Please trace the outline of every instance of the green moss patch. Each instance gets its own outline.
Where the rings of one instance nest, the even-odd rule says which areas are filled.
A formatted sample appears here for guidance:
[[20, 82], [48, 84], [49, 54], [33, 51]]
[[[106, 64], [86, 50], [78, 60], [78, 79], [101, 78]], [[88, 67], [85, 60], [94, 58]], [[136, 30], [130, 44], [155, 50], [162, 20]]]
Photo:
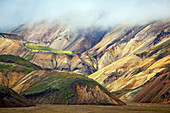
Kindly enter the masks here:
[[19, 57], [20, 56], [10, 55], [0, 55], [0, 62], [4, 62], [10, 64], [11, 63], [21, 65], [26, 67], [35, 69], [39, 69], [39, 67], [34, 64], [31, 63], [23, 58]]
[[35, 65], [36, 64], [33, 64], [23, 58], [19, 57], [20, 56], [8, 55], [0, 55], [0, 71], [5, 71], [10, 72], [8, 71], [15, 72], [21, 72], [25, 74], [25, 75], [33, 71], [34, 70], [40, 69], [40, 67]]
[[33, 68], [23, 67], [23, 69], [17, 69], [17, 66], [20, 66], [18, 64], [10, 63], [8, 63], [0, 62], [0, 71], [13, 72], [21, 72], [25, 74], [25, 75], [33, 71]]
[[74, 55], [71, 51], [67, 51], [57, 50], [44, 45], [32, 43], [28, 43], [24, 42], [24, 44], [27, 48], [27, 49], [32, 51], [32, 53], [42, 52], [47, 53], [61, 54], [68, 55], [69, 56], [73, 56]]

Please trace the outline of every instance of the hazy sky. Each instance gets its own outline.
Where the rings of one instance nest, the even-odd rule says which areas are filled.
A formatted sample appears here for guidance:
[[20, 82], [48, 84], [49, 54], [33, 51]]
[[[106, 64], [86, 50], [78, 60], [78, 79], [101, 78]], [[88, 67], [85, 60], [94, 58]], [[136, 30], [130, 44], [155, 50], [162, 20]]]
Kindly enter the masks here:
[[76, 24], [80, 26], [88, 26], [92, 24], [94, 25], [103, 26], [110, 26], [121, 23], [125, 23], [129, 22], [134, 23], [141, 23], [146, 21], [150, 21], [170, 17], [170, 0], [0, 0], [0, 28], [1, 30], [14, 27], [23, 23], [30, 21], [38, 21], [44, 19], [50, 19], [67, 20], [71, 21], [71, 24], [76, 25]]

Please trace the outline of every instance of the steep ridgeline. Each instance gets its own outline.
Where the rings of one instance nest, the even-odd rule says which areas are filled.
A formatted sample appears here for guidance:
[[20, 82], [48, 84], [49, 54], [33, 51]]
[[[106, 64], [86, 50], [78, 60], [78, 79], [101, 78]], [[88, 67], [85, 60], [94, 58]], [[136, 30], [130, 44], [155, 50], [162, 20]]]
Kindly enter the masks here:
[[[102, 104], [121, 105], [125, 104], [110, 93], [103, 87], [99, 84], [93, 80], [81, 75], [75, 74], [76, 73], [61, 72], [46, 70], [41, 70], [35, 65], [27, 61], [22, 58], [17, 56], [7, 55], [0, 55], [0, 84], [7, 86], [15, 91], [13, 91], [5, 87], [0, 85], [0, 106], [25, 106], [29, 105], [23, 97], [17, 94], [18, 93], [19, 93], [25, 96], [26, 98], [35, 103], [42, 104]], [[16, 91], [17, 93], [13, 92]]]
[[44, 45], [39, 44], [29, 43], [17, 40], [15, 40], [4, 38], [0, 38], [0, 54], [7, 54], [16, 55], [22, 57], [39, 66], [43, 68], [43, 69], [47, 68], [48, 69], [52, 69], [66, 71], [70, 71], [78, 73], [82, 73], [86, 75], [92, 74], [91, 73], [95, 70], [91, 64], [89, 65], [78, 56], [73, 53], [74, 52], [58, 50], [50, 48]]
[[30, 42], [46, 45], [50, 47], [55, 49], [62, 50], [78, 52], [83, 52], [97, 44], [103, 37], [105, 35], [106, 31], [98, 28], [92, 28], [94, 27], [88, 28], [81, 28], [71, 27], [71, 26], [68, 21], [63, 24], [64, 23], [57, 21], [53, 21], [43, 20], [45, 21], [37, 22], [33, 22], [27, 23], [16, 28], [8, 32], [9, 33], [14, 33], [20, 35], [25, 41]]
[[124, 57], [133, 55], [137, 52], [149, 49], [150, 48], [154, 47], [168, 40], [170, 37], [169, 38], [170, 32], [170, 19], [168, 20], [164, 20], [151, 23], [142, 25], [130, 25], [132, 24], [124, 25], [119, 25], [107, 32], [103, 39], [92, 48], [89, 50], [83, 53], [81, 57], [83, 59], [87, 62], [91, 63], [97, 70], [101, 69], [106, 66]]
[[0, 107], [25, 107], [34, 106], [34, 104], [23, 96], [20, 95], [11, 89], [3, 85], [0, 85]]
[[[101, 62], [101, 58], [103, 62], [108, 60], [106, 58], [113, 58], [115, 61], [94, 73], [89, 76], [107, 88], [111, 92], [117, 93], [117, 97], [126, 102], [131, 102], [129, 101], [138, 102], [154, 102], [169, 103], [170, 97], [170, 84], [169, 80], [170, 75], [169, 71], [170, 67], [169, 68], [170, 60], [170, 23], [166, 21], [167, 22], [157, 22], [146, 26], [139, 32], [126, 42], [127, 41], [123, 41], [125, 37], [121, 41], [116, 42], [107, 49], [105, 51], [102, 56], [99, 60], [99, 67]], [[110, 56], [103, 59], [106, 53]], [[114, 58], [111, 54], [113, 53], [117, 54]], [[133, 34], [135, 32], [135, 31], [131, 33]], [[127, 39], [129, 35], [126, 37]], [[104, 65], [100, 66], [103, 67]], [[111, 50], [112, 52], [109, 52]]]

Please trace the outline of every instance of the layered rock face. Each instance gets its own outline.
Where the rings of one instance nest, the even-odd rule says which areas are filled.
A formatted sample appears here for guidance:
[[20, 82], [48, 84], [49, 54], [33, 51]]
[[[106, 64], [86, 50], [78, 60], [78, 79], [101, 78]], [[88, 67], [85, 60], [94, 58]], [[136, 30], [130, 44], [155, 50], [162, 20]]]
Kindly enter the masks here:
[[20, 95], [11, 89], [8, 88], [8, 87], [1, 85], [0, 86], [0, 107], [21, 107], [36, 106], [33, 104], [34, 103], [30, 101], [23, 96]]
[[[98, 65], [97, 66], [99, 70], [106, 66], [124, 57], [133, 55], [134, 54], [137, 52], [145, 50], [156, 46], [168, 40], [169, 40], [169, 36], [170, 22], [169, 20], [164, 20], [162, 21], [158, 21], [156, 22], [143, 25], [121, 25], [117, 26], [112, 30], [108, 31], [107, 33], [101, 41], [88, 51], [88, 55], [94, 57], [92, 58], [98, 62], [94, 64]], [[82, 54], [82, 58], [87, 59], [87, 52], [86, 52]]]
[[[147, 84], [142, 87], [140, 93], [138, 94], [137, 95], [132, 101], [135, 102], [147, 102], [156, 103], [154, 102], [159, 103], [170, 104], [170, 99], [169, 101], [170, 95], [170, 90], [169, 92], [170, 85], [169, 87], [170, 81], [169, 82], [170, 78], [170, 73], [168, 72], [166, 73], [162, 73], [164, 74], [158, 73], [162, 75], [158, 75], [160, 76], [156, 78], [152, 81], [151, 81]], [[123, 99], [125, 96], [120, 97]]]

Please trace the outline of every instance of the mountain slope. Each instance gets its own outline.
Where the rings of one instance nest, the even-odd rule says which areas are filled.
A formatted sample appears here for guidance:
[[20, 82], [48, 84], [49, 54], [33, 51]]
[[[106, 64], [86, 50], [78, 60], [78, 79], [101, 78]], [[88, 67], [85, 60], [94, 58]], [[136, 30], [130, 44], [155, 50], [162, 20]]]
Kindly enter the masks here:
[[[124, 57], [96, 72], [88, 77], [92, 78], [105, 86], [109, 91], [114, 92], [120, 92], [122, 93], [117, 96], [122, 100], [127, 102], [131, 101], [138, 102], [163, 102], [166, 100], [165, 99], [169, 98], [169, 90], [170, 86], [169, 85], [169, 80], [165, 77], [169, 77], [169, 70], [170, 56], [169, 50], [170, 46], [169, 42], [170, 40], [167, 41], [153, 48], [137, 53], [136, 54], [136, 55]], [[163, 99], [160, 101], [157, 99], [166, 94], [167, 91], [168, 97]], [[151, 94], [146, 92], [152, 92], [152, 94]], [[162, 76], [163, 77], [165, 78], [161, 80]], [[148, 89], [149, 86], [152, 89]], [[155, 96], [151, 98], [153, 94]], [[159, 86], [158, 84], [154, 83], [159, 83]], [[155, 87], [155, 89], [152, 88]], [[162, 82], [157, 82], [160, 81]]]
[[[1, 66], [0, 69], [0, 84], [2, 84], [11, 88], [17, 92], [22, 94], [33, 102], [41, 104], [105, 104], [120, 105], [125, 104], [111, 94], [105, 89], [95, 81], [84, 76], [73, 73], [63, 72], [59, 72], [52, 70], [39, 70], [42, 69], [33, 64], [20, 57], [16, 56], [8, 55], [0, 55]], [[3, 98], [7, 98], [8, 94], [5, 93], [3, 96], [6, 96], [1, 99], [4, 103]], [[9, 106], [16, 106], [12, 104], [14, 102], [8, 102]], [[25, 70], [28, 70], [29, 68], [30, 70], [25, 72]], [[21, 106], [19, 102], [18, 106]]]
[[[161, 88], [157, 87], [158, 90], [151, 91], [155, 96], [151, 98], [148, 94], [146, 99], [140, 101], [140, 93], [145, 94], [149, 90], [146, 90], [149, 84], [152, 86], [156, 87], [155, 83], [156, 83], [160, 80], [159, 76], [169, 75], [169, 66], [170, 59], [169, 55], [170, 31], [170, 20], [169, 19], [165, 20], [156, 21], [151, 23], [137, 25], [131, 24], [118, 25], [112, 28], [104, 30], [96, 29], [94, 27], [90, 28], [86, 31], [85, 29], [71, 29], [66, 25], [54, 24], [54, 26], [45, 21], [44, 22], [36, 23], [26, 24], [13, 31], [9, 31], [9, 33], [17, 33], [23, 36], [25, 40], [35, 42], [40, 44], [36, 44], [20, 41], [5, 39], [0, 39], [0, 50], [1, 50], [0, 54], [13, 54], [21, 56], [40, 66], [44, 68], [55, 69], [59, 70], [70, 71], [78, 73], [83, 73], [95, 80], [112, 92], [124, 101], [145, 102], [157, 102], [168, 103], [169, 95], [169, 90], [165, 88], [161, 85], [167, 82], [166, 80], [160, 83]], [[47, 51], [41, 49], [45, 47], [36, 49], [28, 46], [29, 45], [37, 45], [34, 47], [38, 47], [41, 43], [46, 45], [50, 47], [57, 48], [65, 50], [70, 50], [74, 51], [73, 55], [63, 54], [50, 53], [54, 50], [50, 49], [47, 53]], [[19, 92], [21, 92], [27, 89], [26, 87]], [[106, 32], [98, 36], [102, 31]], [[169, 87], [168, 84], [164, 86]], [[66, 42], [70, 40], [70, 43]], [[53, 38], [56, 37], [56, 40]], [[56, 34], [54, 33], [56, 30]]]
[[36, 22], [32, 22], [24, 24], [8, 32], [9, 33], [21, 34], [19, 35], [22, 36], [25, 41], [30, 42], [37, 43], [49, 46], [50, 47], [55, 49], [71, 51], [79, 52], [83, 52], [92, 47], [100, 41], [103, 37], [106, 32], [107, 31], [97, 28], [83, 28], [79, 29], [75, 27], [71, 27], [69, 26], [69, 22], [63, 23], [57, 21], [53, 21], [43, 20], [45, 21]]
[[90, 73], [92, 72], [88, 70], [93, 70], [92, 68], [87, 65], [85, 65], [83, 61], [78, 56], [73, 53], [69, 51], [65, 51], [53, 49], [48, 47], [44, 45], [29, 43], [21, 41], [8, 39], [4, 38], [0, 38], [0, 54], [9, 54], [16, 55], [22, 57], [39, 66], [43, 68], [54, 69], [60, 70], [71, 71], [78, 73], [83, 73], [86, 75], [92, 74]]
[[97, 68], [97, 69], [101, 69], [106, 66], [124, 57], [133, 55], [134, 54], [141, 51], [146, 50], [150, 48], [154, 47], [170, 39], [169, 37], [170, 35], [170, 30], [169, 32], [170, 26], [170, 20], [160, 20], [162, 21], [158, 21], [151, 23], [143, 25], [120, 25], [116, 26], [113, 30], [111, 30], [106, 34], [102, 40], [87, 52], [85, 52], [82, 54], [82, 58], [86, 59], [89, 61], [91, 60], [86, 56], [93, 56], [93, 62], [90, 63], [93, 64], [94, 61]]
[[49, 74], [42, 78], [38, 81], [36, 82], [29, 88], [23, 92], [22, 93], [24, 96], [31, 100], [34, 100], [36, 104], [37, 103], [42, 104], [46, 103], [57, 104], [117, 104], [115, 105], [124, 104], [123, 102], [115, 100], [115, 97], [110, 94], [101, 86], [96, 82], [80, 75], [73, 74], [69, 73], [49, 73]]
[[11, 89], [8, 88], [8, 87], [1, 85], [0, 86], [0, 107], [23, 107], [34, 106], [34, 104], [23, 96], [20, 95]]

